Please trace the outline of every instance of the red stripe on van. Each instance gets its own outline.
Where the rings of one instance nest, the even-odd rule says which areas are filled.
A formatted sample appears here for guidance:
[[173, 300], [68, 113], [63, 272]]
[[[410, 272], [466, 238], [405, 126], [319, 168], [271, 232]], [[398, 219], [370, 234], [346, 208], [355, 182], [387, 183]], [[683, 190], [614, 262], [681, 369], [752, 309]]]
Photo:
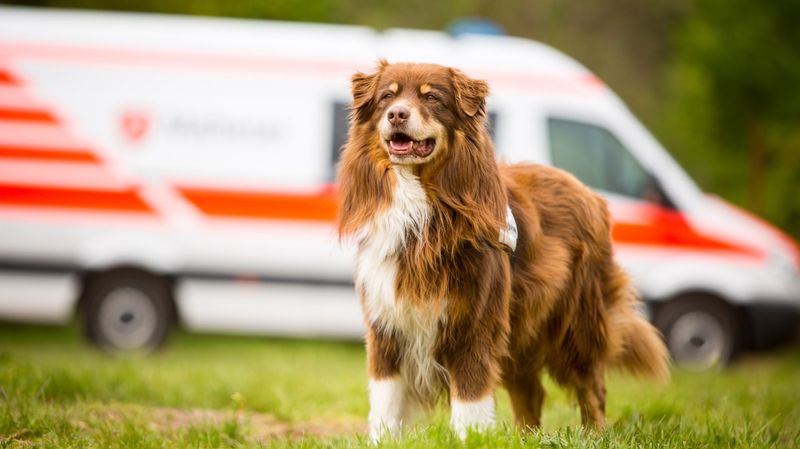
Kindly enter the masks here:
[[[180, 193], [205, 214], [214, 217], [286, 220], [305, 220], [331, 222], [336, 219], [337, 202], [334, 187], [323, 189], [319, 192], [306, 194], [275, 193], [193, 187], [178, 187]], [[703, 235], [695, 231], [680, 213], [647, 206], [637, 211], [636, 216], [643, 220], [635, 223], [620, 221], [615, 222], [612, 231], [612, 238], [616, 244], [633, 244], [694, 251], [724, 251], [761, 259], [765, 256], [762, 251], [743, 245], [739, 245]]]
[[740, 245], [701, 234], [694, 230], [683, 215], [677, 212], [650, 206], [642, 206], [638, 214], [642, 221], [634, 223], [622, 221], [615, 221], [612, 230], [612, 237], [615, 243], [645, 245], [687, 250], [732, 252], [737, 254], [761, 259], [765, 257], [764, 251], [744, 245]]
[[276, 193], [180, 187], [180, 193], [203, 212], [214, 217], [269, 219], [282, 220], [334, 221], [336, 217], [336, 198], [332, 189], [324, 189], [320, 192], [308, 194]]
[[6, 70], [0, 67], [0, 84], [5, 84], [16, 85], [20, 84], [19, 80]]
[[331, 72], [347, 75], [364, 65], [348, 61], [327, 60], [311, 58], [306, 59], [275, 56], [260, 56], [212, 53], [207, 53], [118, 48], [11, 41], [0, 41], [0, 57], [18, 57], [97, 64], [120, 64], [128, 66], [148, 66], [157, 65], [195, 69], [200, 68], [204, 69], [225, 70], [303, 72], [314, 74], [322, 72]]
[[[155, 65], [193, 69], [274, 73], [279, 72], [300, 73], [312, 76], [323, 74], [349, 77], [355, 70], [365, 70], [372, 66], [371, 62], [360, 60], [338, 60], [290, 58], [264, 55], [260, 56], [228, 54], [131, 49], [12, 41], [0, 41], [0, 57], [17, 58], [32, 58], [90, 64], [115, 64], [129, 66], [144, 66], [149, 67]], [[561, 90], [577, 93], [605, 88], [604, 84], [592, 74], [573, 76], [566, 76], [537, 72], [519, 72], [475, 69], [467, 70], [472, 75], [482, 78], [488, 78], [490, 82], [518, 89], [553, 90]]]
[[99, 162], [96, 156], [86, 151], [78, 149], [72, 150], [68, 149], [60, 150], [55, 150], [43, 148], [19, 146], [12, 146], [0, 145], [0, 158], [26, 159], [43, 160], [59, 162], [95, 163]]
[[46, 123], [50, 123], [52, 124], [57, 123], [57, 119], [49, 112], [42, 110], [34, 110], [11, 108], [0, 107], [0, 120], [23, 121]]
[[0, 205], [31, 207], [49, 207], [87, 209], [109, 212], [144, 212], [150, 213], [154, 211], [140, 197], [135, 189], [114, 191], [68, 188], [10, 185], [0, 184]]

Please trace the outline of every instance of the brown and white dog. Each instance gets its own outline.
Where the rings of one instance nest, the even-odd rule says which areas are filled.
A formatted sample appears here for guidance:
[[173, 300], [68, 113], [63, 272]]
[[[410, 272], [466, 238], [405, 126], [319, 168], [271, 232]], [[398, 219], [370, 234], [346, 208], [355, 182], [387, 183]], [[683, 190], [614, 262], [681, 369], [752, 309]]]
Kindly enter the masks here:
[[[342, 238], [353, 238], [358, 245], [355, 281], [368, 327], [367, 342], [371, 439], [378, 440], [387, 432], [395, 436], [414, 411], [448, 392], [453, 430], [463, 438], [470, 427], [479, 431], [495, 424], [494, 390], [501, 383], [509, 392], [517, 425], [531, 427], [539, 425], [544, 392], [539, 376], [546, 369], [558, 383], [576, 392], [583, 424], [603, 429], [605, 400], [604, 369], [617, 365], [639, 374], [667, 378], [668, 355], [657, 331], [636, 313], [637, 297], [626, 275], [613, 260], [606, 202], [570, 175], [554, 168], [528, 164], [498, 167], [485, 125], [485, 101], [489, 85], [451, 68], [427, 64], [390, 64], [382, 60], [374, 74], [356, 73], [352, 79], [353, 100], [350, 131], [339, 168], [340, 193], [339, 231]], [[512, 221], [518, 225], [518, 237], [513, 237]]]

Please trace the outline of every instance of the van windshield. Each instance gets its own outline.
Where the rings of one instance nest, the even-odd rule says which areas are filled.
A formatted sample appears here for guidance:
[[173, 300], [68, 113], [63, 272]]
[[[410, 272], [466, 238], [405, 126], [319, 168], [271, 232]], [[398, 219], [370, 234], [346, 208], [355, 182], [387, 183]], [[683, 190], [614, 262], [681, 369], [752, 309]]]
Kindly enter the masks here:
[[653, 175], [647, 171], [621, 142], [609, 131], [601, 126], [558, 118], [548, 118], [549, 141], [552, 164], [571, 173], [588, 186], [598, 190], [617, 194], [666, 206], [673, 207]]

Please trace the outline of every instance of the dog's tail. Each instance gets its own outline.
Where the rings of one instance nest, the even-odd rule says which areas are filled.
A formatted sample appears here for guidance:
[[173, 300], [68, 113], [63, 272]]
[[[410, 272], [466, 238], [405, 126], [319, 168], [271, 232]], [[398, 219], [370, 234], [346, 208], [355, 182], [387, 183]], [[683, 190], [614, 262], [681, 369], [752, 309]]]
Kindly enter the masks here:
[[608, 302], [609, 346], [612, 366], [621, 368], [639, 376], [648, 377], [661, 381], [666, 381], [669, 377], [669, 354], [658, 330], [649, 323], [640, 313], [637, 309], [639, 301], [638, 296], [628, 276], [620, 267], [615, 265], [610, 280]]

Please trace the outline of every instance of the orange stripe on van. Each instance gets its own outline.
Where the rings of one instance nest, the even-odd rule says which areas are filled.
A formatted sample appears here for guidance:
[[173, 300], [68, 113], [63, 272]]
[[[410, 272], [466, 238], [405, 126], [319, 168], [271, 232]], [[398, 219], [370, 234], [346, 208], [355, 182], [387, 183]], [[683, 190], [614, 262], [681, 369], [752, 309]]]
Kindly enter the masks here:
[[[302, 220], [332, 222], [336, 219], [337, 202], [335, 189], [331, 186], [314, 193], [302, 194], [261, 192], [195, 187], [178, 187], [179, 192], [189, 201], [204, 213], [212, 217], [284, 220]], [[642, 207], [637, 216], [644, 218], [642, 222], [634, 223], [616, 221], [611, 233], [616, 244], [632, 244], [693, 251], [723, 251], [760, 259], [764, 257], [763, 251], [743, 245], [739, 245], [703, 235], [695, 231], [680, 213], [651, 207]]]
[[615, 243], [647, 245], [669, 247], [683, 249], [728, 251], [756, 257], [762, 256], [761, 252], [751, 248], [732, 244], [697, 234], [690, 230], [682, 229], [667, 229], [653, 226], [627, 223], [615, 223], [612, 230], [612, 237]]
[[0, 145], [0, 158], [27, 159], [61, 162], [92, 163], [99, 162], [98, 158], [90, 152], [78, 149], [73, 149], [55, 150], [44, 148], [20, 146], [12, 146]]
[[134, 212], [151, 213], [154, 211], [140, 197], [135, 189], [130, 189], [117, 191], [68, 188], [10, 185], [0, 184], [0, 205], [31, 207], [47, 207], [68, 208], [96, 210], [106, 212]]
[[19, 80], [15, 77], [8, 71], [0, 67], [0, 84], [5, 84], [16, 85], [20, 84]]
[[319, 192], [307, 194], [276, 193], [183, 187], [178, 189], [182, 195], [204, 213], [216, 217], [270, 219], [281, 220], [334, 221], [336, 217], [336, 199], [333, 189], [324, 189]]
[[50, 123], [52, 124], [57, 123], [57, 119], [49, 112], [42, 110], [34, 110], [11, 108], [0, 107], [0, 120], [25, 121], [45, 123]]
[[760, 259], [765, 257], [762, 251], [756, 248], [732, 243], [701, 234], [694, 230], [681, 213], [650, 206], [644, 206], [639, 212], [643, 222], [633, 223], [615, 221], [611, 231], [614, 243], [656, 246], [666, 248], [702, 251], [716, 251], [729, 252]]
[[258, 56], [215, 53], [201, 53], [189, 51], [180, 52], [176, 51], [112, 48], [96, 46], [57, 44], [24, 41], [17, 41], [1, 40], [0, 45], [0, 57], [13, 58], [20, 57], [97, 64], [122, 64], [128, 66], [143, 66], [162, 65], [195, 69], [262, 71], [302, 72], [315, 75], [324, 72], [348, 75], [363, 64], [355, 64], [351, 61], [326, 60], [318, 58], [306, 58], [271, 56], [262, 55]]
[[[265, 55], [246, 55], [168, 51], [160, 50], [146, 50], [58, 44], [6, 40], [0, 42], [0, 57], [16, 58], [20, 57], [94, 64], [121, 64], [127, 66], [151, 66], [155, 65], [194, 69], [230, 71], [300, 73], [313, 76], [325, 75], [348, 76], [358, 69], [366, 70], [373, 64], [364, 60], [343, 60], [271, 56]], [[593, 91], [606, 86], [591, 73], [584, 76], [571, 77], [537, 72], [516, 72], [492, 70], [482, 70], [475, 68], [468, 73], [480, 78], [487, 78], [494, 84], [499, 84], [526, 90], [530, 89], [563, 90], [575, 93], [580, 93], [587, 90]]]

